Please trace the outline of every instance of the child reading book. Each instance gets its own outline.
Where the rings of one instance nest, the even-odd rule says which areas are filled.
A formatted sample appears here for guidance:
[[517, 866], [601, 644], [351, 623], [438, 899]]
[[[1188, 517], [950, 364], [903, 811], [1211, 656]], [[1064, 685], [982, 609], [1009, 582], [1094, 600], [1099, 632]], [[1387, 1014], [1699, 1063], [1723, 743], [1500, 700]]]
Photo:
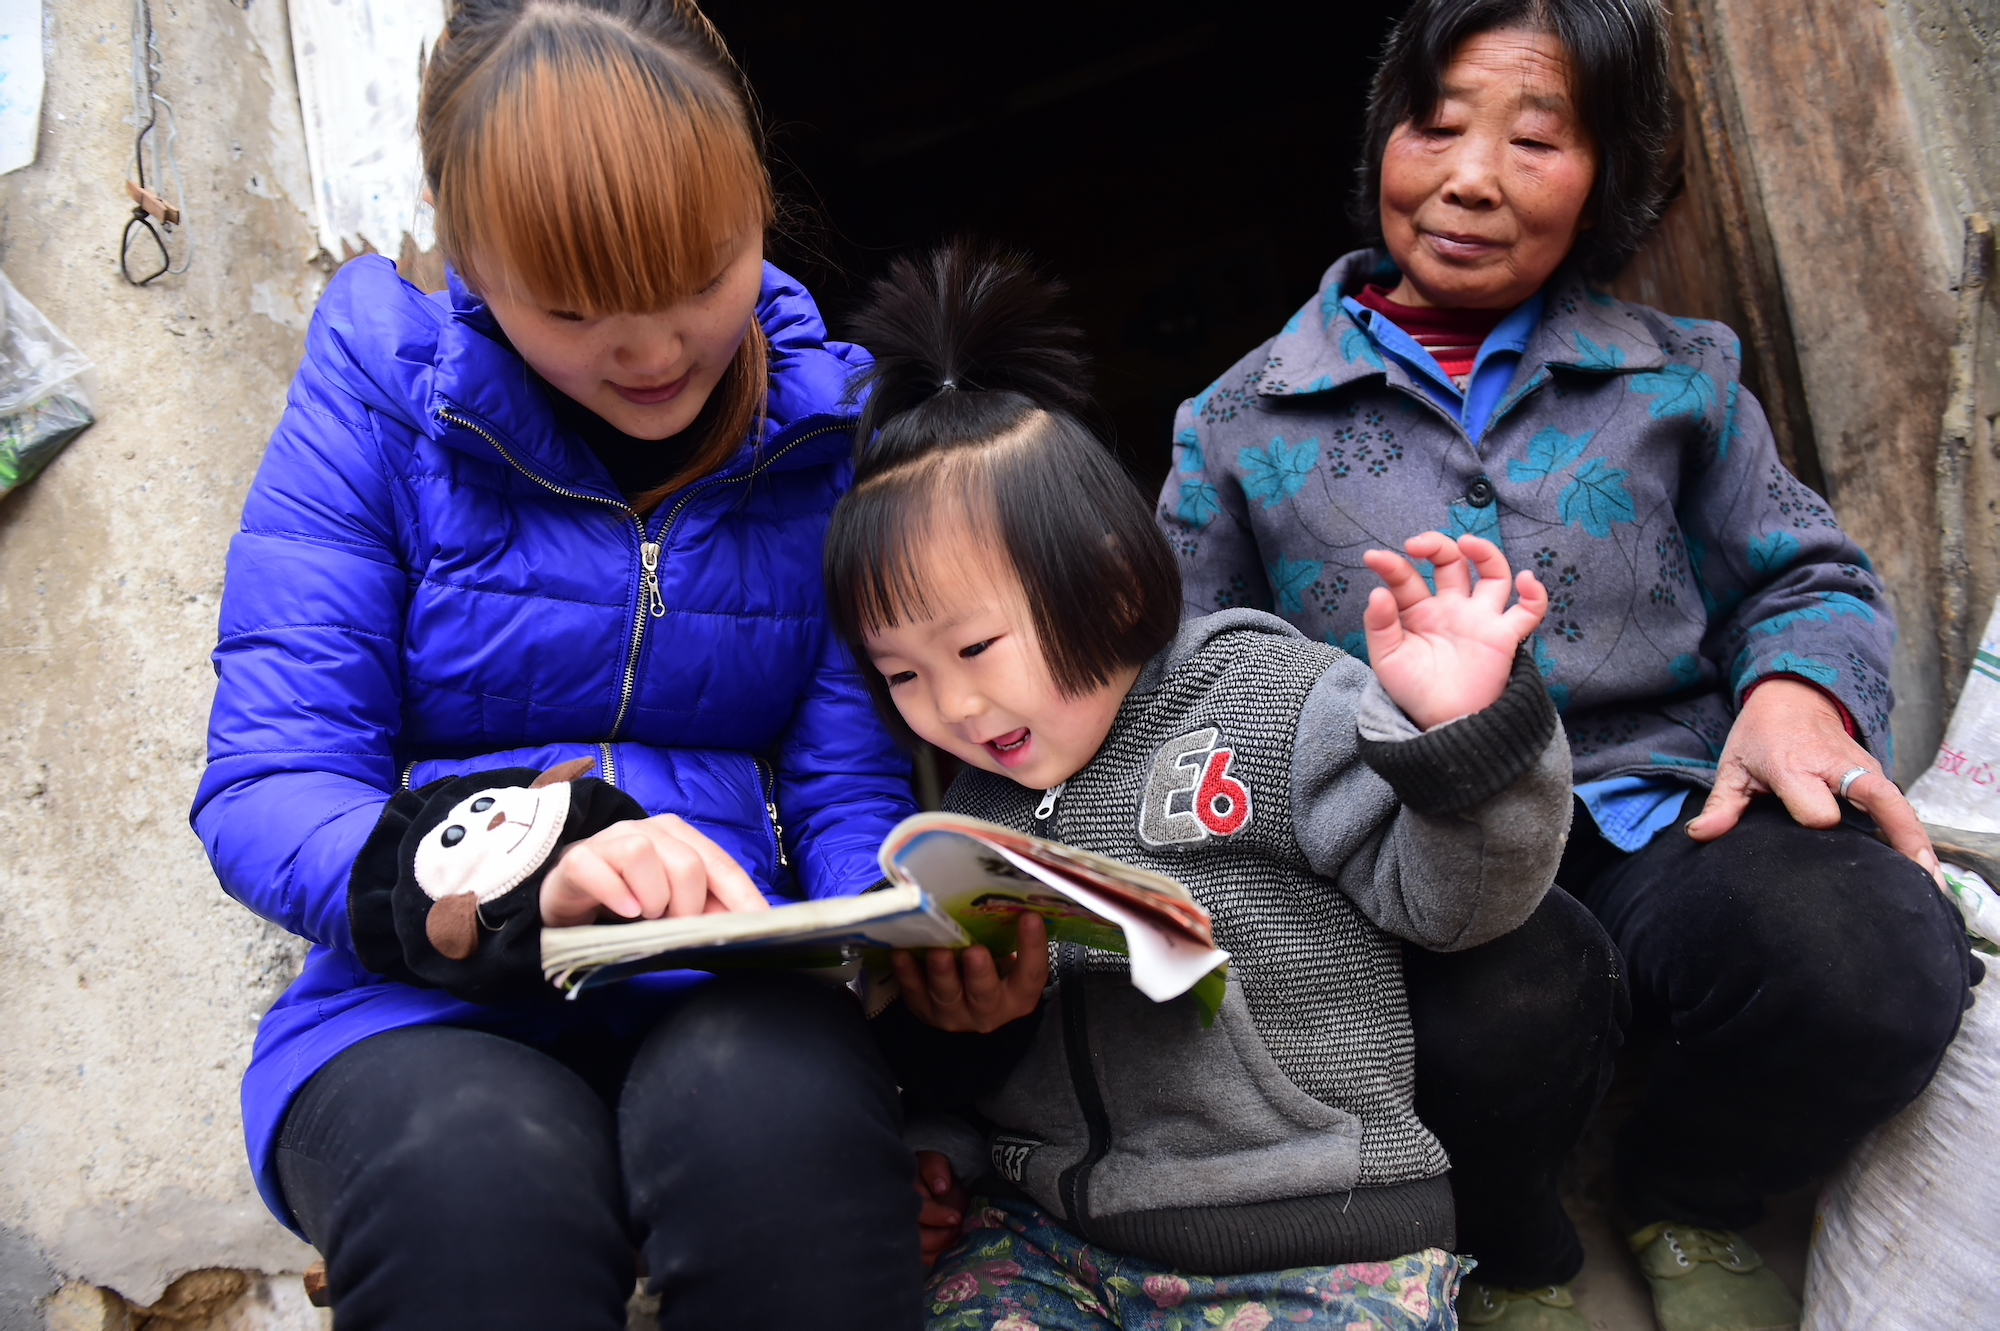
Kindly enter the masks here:
[[[895, 958], [901, 996], [876, 1022], [906, 1090], [970, 1111], [987, 1127], [980, 1151], [958, 1150], [950, 1169], [981, 1184], [962, 1239], [938, 1260], [929, 1288], [931, 1328], [1263, 1327], [1282, 1320], [1447, 1328], [1459, 1275], [1445, 1153], [1412, 1111], [1412, 1055], [1398, 940], [1436, 949], [1468, 949], [1507, 932], [1533, 911], [1556, 870], [1569, 819], [1569, 755], [1550, 700], [1521, 645], [1546, 612], [1547, 592], [1484, 539], [1428, 533], [1366, 559], [1385, 585], [1370, 592], [1365, 620], [1373, 668], [1262, 613], [1238, 608], [1181, 623], [1174, 561], [1138, 489], [1085, 423], [1075, 334], [1051, 316], [1051, 292], [1018, 259], [960, 244], [893, 267], [856, 326], [876, 357], [859, 428], [856, 486], [834, 512], [825, 559], [831, 609], [889, 720], [965, 763], [945, 808], [1162, 873], [1189, 887], [1231, 960], [1220, 1010], [1209, 1023], [1191, 995], [1156, 1004], [1127, 981], [1125, 958], [1068, 943], [1046, 951], [1024, 922], [1020, 950], [997, 963], [984, 948]], [[1284, 485], [1283, 450], [1273, 448], [1273, 485]], [[1278, 579], [1304, 589], [1311, 570]]]

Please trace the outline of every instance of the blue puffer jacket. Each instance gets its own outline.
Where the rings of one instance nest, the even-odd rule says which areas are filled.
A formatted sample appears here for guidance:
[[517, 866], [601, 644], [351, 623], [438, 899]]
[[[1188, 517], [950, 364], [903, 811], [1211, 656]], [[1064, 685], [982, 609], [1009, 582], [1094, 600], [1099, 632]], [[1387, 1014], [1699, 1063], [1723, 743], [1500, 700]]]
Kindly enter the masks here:
[[[773, 346], [768, 429], [719, 472], [680, 492], [640, 524], [591, 452], [558, 426], [545, 394], [476, 298], [458, 284], [431, 298], [402, 282], [389, 262], [369, 256], [345, 266], [320, 301], [299, 373], [232, 540], [215, 657], [219, 683], [193, 821], [225, 890], [254, 911], [313, 943], [303, 973], [263, 1020], [242, 1092], [248, 1146], [263, 1196], [287, 1223], [270, 1157], [293, 1095], [342, 1049], [389, 1029], [436, 1022], [480, 1027], [543, 1043], [584, 1027], [619, 1035], [641, 1030], [698, 975], [645, 976], [571, 1002], [516, 1010], [482, 1007], [368, 974], [355, 959], [347, 914], [348, 872], [393, 789], [465, 771], [553, 764], [585, 754], [651, 813], [677, 812], [721, 843], [772, 898], [850, 895], [878, 881], [874, 853], [885, 833], [912, 810], [907, 763], [875, 716], [854, 665], [827, 625], [819, 564], [830, 510], [851, 481], [852, 414], [839, 401], [864, 352], [828, 341], [815, 304], [798, 284], [768, 265], [757, 314]], [[662, 612], [653, 601], [643, 565], [655, 549]]]

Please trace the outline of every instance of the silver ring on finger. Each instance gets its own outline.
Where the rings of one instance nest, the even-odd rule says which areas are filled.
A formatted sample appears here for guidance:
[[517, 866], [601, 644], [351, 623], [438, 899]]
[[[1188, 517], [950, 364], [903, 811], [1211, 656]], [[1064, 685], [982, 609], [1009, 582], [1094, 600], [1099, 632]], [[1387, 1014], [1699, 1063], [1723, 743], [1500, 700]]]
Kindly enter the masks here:
[[1873, 774], [1872, 770], [1864, 767], [1855, 767], [1844, 774], [1838, 784], [1838, 797], [1844, 800], [1848, 799], [1851, 788], [1859, 779]]

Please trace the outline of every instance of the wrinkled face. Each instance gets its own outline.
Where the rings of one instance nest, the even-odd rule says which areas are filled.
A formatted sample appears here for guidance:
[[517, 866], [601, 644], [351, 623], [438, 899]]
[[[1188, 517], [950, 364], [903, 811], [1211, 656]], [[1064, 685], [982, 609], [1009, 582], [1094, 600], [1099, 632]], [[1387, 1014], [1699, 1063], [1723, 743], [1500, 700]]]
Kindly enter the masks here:
[[1044, 659], [1024, 595], [1005, 553], [958, 534], [927, 542], [917, 572], [931, 602], [932, 617], [868, 632], [865, 643], [869, 660], [888, 682], [890, 695], [903, 719], [919, 737], [967, 763], [1035, 789], [1046, 789], [1070, 778], [1097, 754], [1138, 672], [1135, 666], [1081, 697], [1067, 697], [1057, 688]]
[[1381, 222], [1387, 246], [1405, 278], [1392, 297], [1403, 304], [1449, 308], [1511, 309], [1533, 296], [1565, 260], [1588, 221], [1585, 212], [1597, 168], [1597, 152], [1578, 123], [1572, 102], [1570, 59], [1554, 35], [1526, 30], [1505, 30], [1477, 35], [1462, 45], [1445, 74], [1439, 103], [1424, 123], [1406, 122], [1393, 132], [1385, 148], [1381, 172]]
[[485, 790], [457, 804], [441, 824], [426, 834], [415, 853], [414, 866], [417, 883], [433, 901], [471, 891], [482, 905], [506, 894], [539, 868], [554, 846], [567, 819], [571, 801], [571, 784], [564, 782], [540, 788], [506, 787]]
[[763, 248], [761, 235], [752, 232], [718, 265], [713, 279], [705, 290], [664, 310], [643, 314], [621, 313], [588, 318], [573, 311], [546, 308], [511, 292], [504, 270], [481, 287], [482, 298], [522, 358], [549, 383], [623, 433], [637, 438], [659, 440], [679, 434], [692, 424], [719, 383], [747, 333], [761, 291]]

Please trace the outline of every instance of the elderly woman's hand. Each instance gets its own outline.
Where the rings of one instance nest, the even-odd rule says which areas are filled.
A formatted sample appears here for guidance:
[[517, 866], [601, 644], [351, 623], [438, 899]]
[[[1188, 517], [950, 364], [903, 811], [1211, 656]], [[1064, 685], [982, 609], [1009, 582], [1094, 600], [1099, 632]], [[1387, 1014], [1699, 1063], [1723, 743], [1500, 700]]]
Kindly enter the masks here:
[[1873, 757], [1847, 734], [1838, 709], [1822, 692], [1800, 681], [1776, 677], [1759, 685], [1745, 702], [1725, 745], [1715, 785], [1700, 816], [1688, 823], [1688, 834], [1698, 842], [1714, 841], [1734, 828], [1753, 797], [1774, 793], [1797, 822], [1811, 828], [1832, 828], [1840, 822], [1839, 785], [1845, 774], [1859, 768], [1868, 773], [1851, 783], [1846, 798], [1874, 820], [1891, 845], [1942, 881], [1939, 862], [1915, 811]]

